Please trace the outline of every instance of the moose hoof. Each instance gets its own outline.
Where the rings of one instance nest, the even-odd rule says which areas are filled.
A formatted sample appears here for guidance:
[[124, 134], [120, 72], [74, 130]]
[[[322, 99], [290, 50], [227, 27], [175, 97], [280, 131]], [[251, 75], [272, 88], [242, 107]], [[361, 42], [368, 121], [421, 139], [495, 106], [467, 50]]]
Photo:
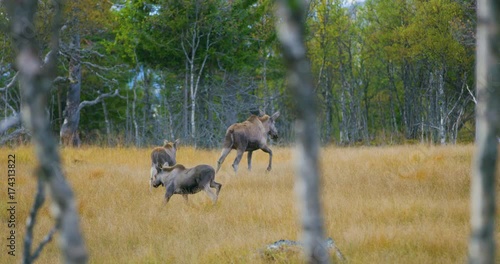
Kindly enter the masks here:
[[267, 172], [270, 172], [271, 171], [271, 167], [268, 167], [267, 170]]

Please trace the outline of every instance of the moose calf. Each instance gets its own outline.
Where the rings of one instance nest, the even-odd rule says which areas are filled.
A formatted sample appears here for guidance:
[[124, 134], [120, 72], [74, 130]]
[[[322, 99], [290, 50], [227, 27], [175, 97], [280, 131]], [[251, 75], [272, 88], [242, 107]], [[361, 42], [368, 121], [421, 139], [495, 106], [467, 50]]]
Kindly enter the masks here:
[[[166, 190], [165, 197], [165, 203], [167, 203], [173, 194], [181, 194], [186, 201], [188, 200], [188, 194], [195, 194], [202, 190], [205, 191], [215, 204], [217, 201], [220, 190], [222, 186], [220, 183], [215, 182], [215, 172], [214, 168], [208, 165], [199, 165], [192, 168], [186, 168], [180, 164], [168, 167], [163, 167], [161, 171], [157, 174], [156, 174], [152, 184], [155, 188], [161, 185], [165, 186]], [[215, 188], [216, 192], [215, 195], [210, 188]]]
[[176, 155], [177, 147], [179, 143], [179, 138], [172, 143], [165, 140], [163, 147], [158, 147], [154, 148], [151, 154], [151, 158], [150, 181], [150, 193], [153, 179], [161, 170], [163, 166], [172, 166], [176, 164]]

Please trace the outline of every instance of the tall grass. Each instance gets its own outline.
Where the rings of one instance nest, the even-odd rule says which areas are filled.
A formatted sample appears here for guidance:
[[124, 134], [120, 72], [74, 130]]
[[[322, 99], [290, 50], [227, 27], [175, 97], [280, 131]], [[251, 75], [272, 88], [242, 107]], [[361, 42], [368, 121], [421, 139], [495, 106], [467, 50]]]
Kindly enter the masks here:
[[[294, 199], [294, 162], [291, 148], [274, 148], [273, 171], [266, 172], [268, 155], [262, 152], [255, 152], [252, 172], [246, 171], [246, 157], [240, 164], [240, 172], [235, 176], [230, 167], [236, 153], [231, 152], [215, 179], [223, 185], [217, 205], [212, 206], [210, 198], [202, 192], [189, 197], [190, 202], [186, 205], [180, 195], [174, 195], [167, 205], [163, 205], [164, 188], [153, 189], [151, 194], [148, 186], [150, 162], [148, 149], [83, 147], [79, 149], [62, 149], [64, 170], [77, 198], [82, 227], [92, 263], [300, 263], [300, 254], [262, 255], [265, 245], [281, 239], [299, 240], [300, 231]], [[472, 145], [460, 146], [434, 147], [416, 145], [408, 146], [369, 148], [325, 148], [321, 154], [322, 182], [321, 196], [323, 203], [326, 235], [333, 237], [350, 263], [462, 263], [466, 261], [467, 243], [469, 231], [469, 178], [472, 153]], [[16, 214], [18, 220], [17, 253], [21, 254], [25, 220], [33, 200], [36, 183], [32, 175], [35, 164], [32, 148], [22, 147], [15, 149], [1, 149], [0, 164], [6, 164], [7, 153], [15, 154], [17, 163], [17, 190], [18, 206]], [[189, 147], [180, 147], [176, 161], [188, 167], [200, 164], [215, 165], [220, 151], [195, 150]], [[53, 220], [49, 212], [49, 206], [45, 205], [38, 218], [35, 234], [37, 242], [53, 226]], [[0, 210], [1, 263], [19, 263], [19, 256], [14, 259], [5, 254], [7, 211]], [[56, 242], [51, 242], [41, 256], [38, 263], [59, 263], [60, 255]], [[2, 204], [6, 197], [6, 184], [2, 179], [0, 196]]]

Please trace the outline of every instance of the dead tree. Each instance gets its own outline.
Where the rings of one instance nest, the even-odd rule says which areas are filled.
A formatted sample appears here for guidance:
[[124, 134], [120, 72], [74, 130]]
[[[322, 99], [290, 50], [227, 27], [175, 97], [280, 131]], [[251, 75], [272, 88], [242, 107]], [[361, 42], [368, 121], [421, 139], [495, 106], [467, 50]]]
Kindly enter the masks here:
[[90, 101], [85, 101], [79, 102], [80, 98], [78, 94], [78, 100], [72, 100], [73, 103], [78, 101], [79, 103], [76, 108], [71, 111], [71, 114], [67, 111], [69, 108], [65, 110], [65, 119], [60, 131], [60, 140], [63, 145], [70, 146], [79, 147], [81, 142], [78, 133], [78, 128], [81, 110], [85, 107], [94, 105], [103, 102], [105, 98], [119, 96], [118, 89], [112, 92], [101, 94], [96, 98]]
[[277, 31], [288, 71], [288, 87], [296, 101], [294, 105], [297, 116], [296, 125], [296, 131], [297, 145], [295, 153], [297, 168], [295, 187], [303, 231], [302, 235], [306, 260], [309, 263], [329, 263], [329, 254], [324, 242], [322, 213], [319, 198], [319, 174], [318, 163], [319, 141], [319, 131], [316, 118], [317, 110], [309, 61], [306, 56], [306, 50], [303, 39], [306, 6], [306, 2], [300, 0], [292, 1], [280, 0], [278, 4], [277, 15], [282, 19], [277, 25]]
[[471, 187], [471, 234], [469, 244], [469, 263], [495, 263], [495, 238], [496, 234], [495, 227], [496, 204], [495, 191], [496, 186], [495, 179], [496, 164], [498, 153], [498, 147], [497, 136], [500, 131], [500, 70], [499, 66], [500, 52], [500, 17], [500, 2], [491, 0], [478, 0], [477, 5], [478, 20], [477, 25], [476, 72], [477, 101], [476, 108], [476, 148], [473, 160]]
[[[50, 46], [51, 50], [46, 57], [45, 64], [41, 61], [37, 44], [35, 38], [35, 27], [33, 22], [38, 2], [37, 0], [27, 0], [23, 1], [7, 0], [6, 4], [11, 24], [13, 42], [16, 48], [16, 63], [19, 70], [19, 83], [22, 96], [22, 119], [25, 127], [31, 131], [39, 164], [36, 173], [42, 185], [46, 186], [51, 193], [56, 221], [55, 225], [60, 234], [60, 245], [64, 263], [87, 263], [87, 253], [79, 226], [79, 219], [72, 190], [66, 181], [61, 168], [59, 154], [55, 138], [52, 134], [48, 117], [45, 111], [56, 68], [61, 11], [62, 7], [60, 2], [54, 2], [55, 12]], [[32, 229], [37, 208], [41, 206], [40, 195], [43, 195], [42, 188], [38, 188], [37, 200], [27, 222], [27, 236], [25, 240], [25, 252], [24, 263], [32, 263], [39, 252], [38, 250], [31, 254], [30, 228]]]

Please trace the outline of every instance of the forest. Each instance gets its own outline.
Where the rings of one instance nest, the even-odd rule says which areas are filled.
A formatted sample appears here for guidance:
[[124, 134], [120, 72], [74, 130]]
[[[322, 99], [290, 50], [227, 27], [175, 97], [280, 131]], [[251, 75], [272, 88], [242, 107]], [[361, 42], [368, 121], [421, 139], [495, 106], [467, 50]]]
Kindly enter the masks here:
[[[286, 73], [275, 27], [280, 23], [273, 14], [273, 0], [206, 0], [108, 1], [84, 0], [65, 2], [60, 36], [57, 73], [54, 77], [47, 110], [53, 131], [63, 144], [77, 146], [83, 144], [144, 147], [179, 138], [183, 144], [206, 148], [220, 148], [225, 131], [230, 124], [243, 121], [260, 110], [269, 114], [280, 111], [277, 127], [280, 138], [275, 144], [289, 145], [294, 139], [294, 100], [286, 91]], [[358, 2], [339, 0], [314, 0], [309, 2], [306, 25], [306, 41], [319, 113], [321, 145], [378, 145], [408, 143], [451, 144], [474, 141], [475, 84], [474, 79], [476, 13], [476, 1], [448, 0], [369, 0]], [[22, 105], [8, 19], [4, 14], [0, 19], [0, 119], [10, 120], [19, 115]], [[52, 1], [40, 0], [34, 25], [40, 53], [48, 56], [54, 7]], [[18, 122], [0, 134], [0, 144], [20, 144], [29, 140], [30, 132]], [[6, 13], [2, 4], [0, 12]]]
[[[299, 258], [308, 263], [331, 263], [329, 259], [357, 263], [458, 263], [494, 263], [499, 233], [495, 232], [498, 155], [500, 123], [500, 49], [500, 6], [493, 0], [473, 2], [437, 0], [356, 0], [334, 1], [269, 0], [113, 1], [7, 0], [0, 3], [1, 53], [0, 66], [0, 134], [1, 164], [6, 164], [6, 210], [0, 210], [1, 234], [8, 234], [8, 263], [19, 257], [23, 263], [55, 263], [120, 262], [223, 263], [299, 263]], [[233, 147], [238, 154], [232, 165], [222, 163]], [[256, 155], [251, 170], [252, 152], [258, 147], [269, 155]], [[237, 169], [246, 150], [248, 169]], [[215, 171], [213, 166], [223, 138], [224, 146]], [[271, 136], [275, 158], [266, 143], [267, 134]], [[196, 194], [203, 189], [213, 203]], [[151, 145], [165, 144], [151, 153]], [[179, 139], [183, 148], [176, 157]], [[163, 185], [165, 192], [151, 188]], [[55, 234], [59, 243], [50, 243]], [[50, 206], [43, 203], [50, 195]], [[247, 119], [243, 124], [227, 127]]]

